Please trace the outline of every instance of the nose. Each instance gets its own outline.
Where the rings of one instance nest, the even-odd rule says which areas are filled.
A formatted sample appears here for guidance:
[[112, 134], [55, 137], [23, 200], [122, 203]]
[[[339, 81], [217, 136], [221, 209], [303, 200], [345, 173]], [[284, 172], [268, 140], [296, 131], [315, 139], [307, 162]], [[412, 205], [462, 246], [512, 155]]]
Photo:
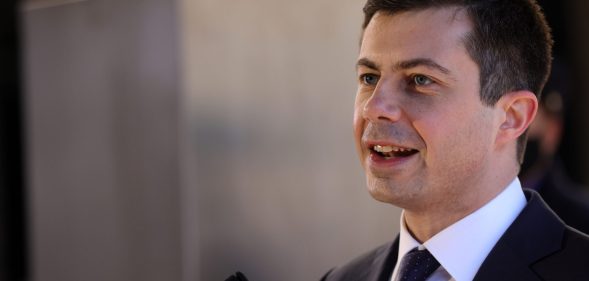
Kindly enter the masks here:
[[384, 83], [380, 83], [385, 81], [379, 81], [379, 83], [369, 98], [365, 102], [363, 110], [363, 115], [365, 119], [375, 122], [380, 121], [396, 122], [401, 118], [402, 114], [398, 95], [396, 95], [392, 85], [388, 85]]

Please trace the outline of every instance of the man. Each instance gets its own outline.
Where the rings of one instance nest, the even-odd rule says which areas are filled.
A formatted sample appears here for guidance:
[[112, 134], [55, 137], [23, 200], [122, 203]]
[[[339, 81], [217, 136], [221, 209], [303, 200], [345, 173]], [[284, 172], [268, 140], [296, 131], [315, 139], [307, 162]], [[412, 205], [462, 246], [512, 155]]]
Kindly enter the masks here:
[[359, 58], [357, 63], [358, 83], [354, 119], [355, 138], [360, 158], [366, 173], [369, 192], [375, 199], [402, 207], [400, 235], [395, 240], [327, 273], [322, 280], [587, 280], [589, 276], [589, 259], [584, 257], [589, 251], [589, 237], [564, 225], [532, 190], [523, 192], [517, 176], [524, 149], [526, 131], [537, 111], [538, 101], [535, 93], [540, 93], [550, 68], [551, 40], [548, 27], [537, 5], [531, 0], [446, 0], [368, 0], [364, 8], [365, 16]]

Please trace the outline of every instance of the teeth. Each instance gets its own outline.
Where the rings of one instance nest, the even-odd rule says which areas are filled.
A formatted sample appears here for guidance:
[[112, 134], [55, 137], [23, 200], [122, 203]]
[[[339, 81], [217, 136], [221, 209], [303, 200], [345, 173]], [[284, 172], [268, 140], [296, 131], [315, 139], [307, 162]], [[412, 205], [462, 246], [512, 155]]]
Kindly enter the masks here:
[[382, 153], [387, 153], [391, 152], [395, 150], [396, 149], [391, 146], [387, 146], [375, 145], [374, 148], [375, 151]]
[[387, 153], [391, 152], [395, 150], [392, 146], [386, 145], [385, 146], [379, 145], [375, 145], [374, 148], [375, 151], [382, 153]]
[[412, 149], [408, 149], [399, 147], [387, 146], [375, 145], [373, 149], [378, 152], [382, 153], [399, 152], [407, 152], [411, 150]]

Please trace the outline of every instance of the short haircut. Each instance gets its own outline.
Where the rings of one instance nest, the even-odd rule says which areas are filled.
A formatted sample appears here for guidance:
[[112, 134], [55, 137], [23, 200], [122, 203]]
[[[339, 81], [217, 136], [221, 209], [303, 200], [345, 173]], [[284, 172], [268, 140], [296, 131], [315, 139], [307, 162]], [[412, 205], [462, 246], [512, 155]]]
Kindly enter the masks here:
[[[478, 64], [480, 71], [480, 97], [482, 102], [487, 105], [492, 106], [505, 94], [512, 91], [523, 90], [531, 91], [539, 98], [550, 71], [551, 65], [552, 40], [549, 27], [539, 6], [534, 0], [368, 0], [363, 9], [365, 16], [363, 30], [367, 27], [374, 15], [379, 12], [391, 15], [406, 11], [413, 11], [434, 8], [456, 7], [465, 10], [473, 23], [473, 31], [466, 36], [464, 43], [471, 58]], [[517, 140], [517, 159], [521, 165], [527, 138], [527, 131]]]

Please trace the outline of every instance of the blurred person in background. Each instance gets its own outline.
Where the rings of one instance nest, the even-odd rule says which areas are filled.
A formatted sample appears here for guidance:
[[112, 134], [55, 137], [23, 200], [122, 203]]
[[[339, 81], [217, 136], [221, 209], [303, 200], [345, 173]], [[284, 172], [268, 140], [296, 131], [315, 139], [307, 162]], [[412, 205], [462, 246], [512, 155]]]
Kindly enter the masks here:
[[589, 192], [587, 188], [574, 182], [567, 174], [558, 153], [564, 128], [564, 115], [570, 95], [570, 82], [567, 67], [562, 61], [555, 59], [553, 63], [552, 71], [544, 89], [535, 120], [530, 126], [526, 151], [520, 173], [520, 178], [524, 187], [536, 190], [561, 219], [570, 226], [585, 233], [589, 233]]
[[460, 281], [479, 280], [586, 280], [589, 275], [589, 236], [564, 224], [545, 203], [537, 192], [523, 189], [517, 177], [523, 157], [527, 131], [538, 109], [538, 99], [550, 71], [552, 38], [542, 12], [534, 0], [368, 0], [364, 8], [365, 17], [357, 66], [358, 80], [354, 117], [354, 135], [370, 193], [377, 200], [403, 208], [400, 220], [400, 232], [396, 239], [326, 273], [322, 279], [326, 281], [453, 280]]

